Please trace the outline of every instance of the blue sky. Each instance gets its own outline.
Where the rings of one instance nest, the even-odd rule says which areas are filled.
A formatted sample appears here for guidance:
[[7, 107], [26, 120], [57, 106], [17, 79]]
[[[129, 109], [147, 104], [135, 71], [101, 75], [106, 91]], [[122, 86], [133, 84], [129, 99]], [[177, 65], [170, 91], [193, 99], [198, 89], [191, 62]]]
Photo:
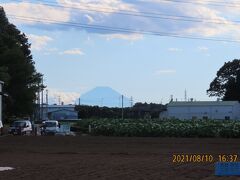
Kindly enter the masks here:
[[[69, 26], [69, 23], [104, 26], [127, 29], [159, 32], [204, 38], [228, 39], [236, 41], [240, 40], [240, 25], [234, 22], [240, 18], [240, 6], [230, 1], [221, 1], [229, 4], [214, 5], [209, 1], [194, 1], [194, 3], [181, 3], [164, 0], [140, 0], [136, 1], [122, 0], [59, 0], [55, 1], [19, 0], [2, 0], [0, 5], [4, 7], [10, 21], [29, 37], [29, 40], [32, 44], [32, 52], [37, 70], [43, 74], [52, 102], [57, 100], [58, 95], [66, 103], [71, 103], [83, 93], [97, 86], [109, 86], [128, 97], [133, 96], [134, 101], [165, 103], [169, 101], [171, 95], [179, 100], [184, 100], [184, 92], [186, 88], [188, 98], [193, 98], [197, 100], [215, 100], [216, 98], [208, 98], [206, 92], [218, 69], [226, 62], [240, 57], [240, 43], [235, 43], [168, 37], [140, 34], [135, 32], [129, 33], [106, 31], [98, 29], [89, 29]], [[204, 22], [199, 22], [172, 20], [183, 16], [198, 18]], [[161, 17], [172, 17], [168, 20], [148, 17], [146, 12], [161, 14]], [[141, 16], [125, 15], [117, 14], [120, 12], [145, 13]], [[68, 24], [67, 26], [57, 25], [56, 21]], [[30, 22], [21, 18], [33, 18]], [[35, 21], [40, 18], [41, 23]], [[52, 22], [46, 22], [46, 18]], [[49, 6], [52, 2], [54, 6]]]

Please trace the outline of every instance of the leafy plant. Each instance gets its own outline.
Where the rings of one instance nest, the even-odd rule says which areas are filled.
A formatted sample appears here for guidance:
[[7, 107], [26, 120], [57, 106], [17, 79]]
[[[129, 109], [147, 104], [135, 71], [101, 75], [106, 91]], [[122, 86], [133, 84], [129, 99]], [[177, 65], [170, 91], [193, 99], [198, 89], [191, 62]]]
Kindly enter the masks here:
[[83, 120], [76, 125], [83, 129], [87, 130], [90, 124], [92, 128], [92, 135], [117, 136], [123, 136], [146, 137], [215, 137], [236, 138], [240, 137], [240, 121], [204, 120], [191, 121], [187, 120], [183, 121], [179, 120], [170, 120], [166, 121], [154, 120], [148, 120], [144, 119], [138, 120], [128, 119], [124, 120], [118, 119], [90, 119], [86, 120]]

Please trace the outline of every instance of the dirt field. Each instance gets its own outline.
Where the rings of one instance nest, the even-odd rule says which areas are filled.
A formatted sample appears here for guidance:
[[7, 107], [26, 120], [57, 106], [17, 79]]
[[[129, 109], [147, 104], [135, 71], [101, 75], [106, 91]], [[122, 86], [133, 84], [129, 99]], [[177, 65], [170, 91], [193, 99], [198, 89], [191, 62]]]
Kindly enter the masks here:
[[[191, 138], [187, 139], [181, 138], [127, 138], [105, 137], [83, 137], [79, 136], [73, 137], [16, 137], [8, 136], [6, 137], [0, 137], [0, 167], [4, 167], [9, 166], [15, 168], [14, 170], [0, 172], [0, 180], [12, 180], [21, 179], [32, 180], [36, 179], [53, 180], [84, 179], [88, 180], [95, 179], [107, 179], [111, 180], [118, 179], [126, 180], [139, 179], [154, 179], [158, 180], [163, 179], [226, 179], [225, 177], [218, 177], [214, 176], [214, 163], [192, 163], [172, 164], [172, 154], [210, 154], [216, 156], [219, 154], [239, 154], [240, 146], [240, 139], [197, 139]], [[237, 177], [228, 177], [227, 179], [238, 179]]]

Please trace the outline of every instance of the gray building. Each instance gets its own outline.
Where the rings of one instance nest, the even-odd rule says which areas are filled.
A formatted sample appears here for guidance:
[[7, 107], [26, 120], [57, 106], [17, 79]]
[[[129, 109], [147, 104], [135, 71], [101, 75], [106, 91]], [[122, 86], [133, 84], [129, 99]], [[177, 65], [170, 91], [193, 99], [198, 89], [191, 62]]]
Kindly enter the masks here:
[[167, 106], [167, 111], [161, 112], [160, 115], [160, 119], [178, 119], [182, 120], [187, 119], [185, 120], [196, 119], [214, 119], [225, 120], [223, 119], [230, 120], [240, 120], [240, 103], [237, 101], [178, 101], [180, 102], [174, 101], [176, 102], [170, 102]]
[[44, 120], [77, 120], [78, 118], [78, 113], [79, 112], [75, 111], [75, 105], [48, 105], [44, 104], [43, 106], [42, 113], [43, 113], [42, 118]]

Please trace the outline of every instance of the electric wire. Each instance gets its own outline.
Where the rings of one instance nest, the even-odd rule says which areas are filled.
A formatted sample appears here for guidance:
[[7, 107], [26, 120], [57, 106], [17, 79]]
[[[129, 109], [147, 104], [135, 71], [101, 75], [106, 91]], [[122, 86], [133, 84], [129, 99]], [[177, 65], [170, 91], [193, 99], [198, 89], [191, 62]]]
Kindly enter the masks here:
[[[129, 16], [133, 16], [149, 18], [156, 19], [168, 20], [179, 21], [193, 22], [200, 23], [219, 24], [230, 25], [239, 25], [240, 23], [240, 21], [223, 19], [215, 18], [210, 18], [212, 19], [194, 17], [186, 16], [171, 15], [162, 13], [139, 12], [138, 11], [122, 10], [111, 8], [99, 8], [97, 9], [87, 5], [80, 5], [82, 6], [77, 5], [76, 7], [69, 6], [65, 6], [61, 5], [48, 1], [38, 1], [43, 5], [45, 5], [53, 7], [64, 8], [71, 9], [88, 11], [93, 12], [109, 13], [114, 14], [124, 15]], [[23, 2], [20, 0], [14, 0], [12, 1]], [[70, 4], [62, 3], [63, 4], [69, 5]], [[39, 0], [34, 0], [37, 1]]]
[[114, 33], [139, 34], [150, 35], [161, 36], [178, 38], [191, 39], [206, 40], [211, 41], [228, 42], [232, 42], [239, 43], [240, 41], [240, 39], [236, 39], [222, 38], [210, 38], [195, 36], [189, 36], [183, 35], [176, 33], [172, 33], [156, 31], [137, 30], [133, 29], [119, 27], [115, 27], [98, 25], [92, 25], [81, 23], [70, 22], [66, 22], [48, 19], [40, 18], [35, 18], [22, 16], [18, 16], [9, 14], [8, 16], [14, 19], [16, 19], [33, 22], [42, 23], [54, 23], [55, 25], [59, 25], [63, 26], [79, 28], [84, 28], [94, 30], [99, 30], [106, 31]]

